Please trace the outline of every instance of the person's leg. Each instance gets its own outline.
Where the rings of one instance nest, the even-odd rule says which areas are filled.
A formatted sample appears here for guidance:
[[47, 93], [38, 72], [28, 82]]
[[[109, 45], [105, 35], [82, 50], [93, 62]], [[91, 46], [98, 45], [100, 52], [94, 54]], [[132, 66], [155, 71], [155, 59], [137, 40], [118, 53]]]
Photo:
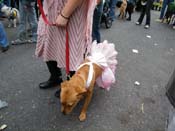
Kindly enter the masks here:
[[26, 31], [26, 8], [24, 4], [20, 1], [19, 2], [19, 7], [20, 17], [20, 21], [18, 29], [18, 38], [21, 39], [25, 39]]
[[92, 34], [93, 41], [96, 40], [97, 40], [97, 43], [100, 43], [101, 39], [100, 32], [100, 23], [103, 7], [103, 3], [101, 2], [96, 8], [94, 11], [93, 21], [93, 25]]
[[151, 10], [153, 2], [152, 0], [148, 0], [146, 8], [146, 21], [145, 25], [149, 25], [150, 27], [151, 15]]
[[163, 19], [164, 15], [165, 15], [165, 11], [168, 3], [168, 0], [163, 0], [162, 8], [161, 11], [159, 19]]
[[11, 7], [11, 0], [4, 0], [4, 4], [8, 6], [9, 7]]
[[117, 0], [110, 0], [110, 10], [109, 15], [112, 19], [114, 21], [116, 17], [115, 14], [115, 12]]
[[26, 4], [23, 2], [19, 1], [19, 6], [20, 18], [20, 22], [18, 28], [18, 30], [17, 39], [11, 42], [13, 45], [22, 44], [26, 43], [28, 41], [27, 38], [27, 16], [28, 18], [27, 8]]
[[37, 20], [35, 6], [35, 2], [31, 2], [29, 7], [27, 9], [29, 23], [31, 27], [32, 35], [32, 41], [35, 42], [36, 42], [37, 38]]
[[0, 44], [2, 48], [3, 53], [4, 52], [8, 50], [9, 46], [9, 42], [8, 42], [6, 33], [3, 26], [1, 22], [0, 23]]
[[138, 20], [139, 24], [141, 24], [145, 15], [146, 10], [146, 6], [142, 6], [142, 10], [140, 16]]
[[55, 61], [49, 61], [47, 62], [46, 62], [48, 69], [50, 73], [50, 77], [49, 80], [46, 81], [39, 84], [39, 86], [41, 89], [45, 89], [53, 87], [58, 85], [62, 82], [62, 78], [61, 69], [57, 67], [57, 62]]

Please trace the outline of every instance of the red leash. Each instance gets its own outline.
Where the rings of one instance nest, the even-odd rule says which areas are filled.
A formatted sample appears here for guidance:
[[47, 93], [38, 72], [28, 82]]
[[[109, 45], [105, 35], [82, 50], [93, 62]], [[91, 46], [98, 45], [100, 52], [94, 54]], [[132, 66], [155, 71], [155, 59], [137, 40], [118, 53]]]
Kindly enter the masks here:
[[[69, 67], [69, 38], [68, 29], [66, 25], [66, 74], [69, 75], [69, 70], [70, 72]], [[42, 5], [41, 0], [37, 0], [39, 7], [40, 12], [44, 21], [47, 25], [54, 26], [56, 26], [56, 24], [52, 23], [49, 22], [44, 12]]]

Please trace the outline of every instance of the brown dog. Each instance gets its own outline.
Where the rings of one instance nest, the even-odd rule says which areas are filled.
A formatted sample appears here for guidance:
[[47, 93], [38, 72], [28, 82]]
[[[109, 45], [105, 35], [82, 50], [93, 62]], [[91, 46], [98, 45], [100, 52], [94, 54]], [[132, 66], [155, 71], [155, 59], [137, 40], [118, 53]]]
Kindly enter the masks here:
[[120, 10], [120, 15], [119, 13], [120, 19], [124, 19], [125, 17], [126, 10], [127, 6], [127, 0], [122, 0], [122, 3], [119, 10]]
[[[101, 67], [94, 63], [93, 64], [93, 70], [94, 68], [92, 80], [89, 87], [86, 87], [86, 83], [88, 78], [89, 70], [90, 66], [89, 65], [85, 65], [83, 66], [79, 69], [77, 71], [69, 81], [64, 81], [66, 82], [61, 83], [61, 93], [60, 97], [61, 103], [61, 112], [64, 114], [69, 114], [81, 99], [85, 97], [85, 102], [81, 111], [80, 116], [79, 114], [79, 119], [80, 121], [84, 121], [86, 118], [86, 114], [89, 103], [90, 103], [93, 92], [95, 82], [97, 78], [101, 75], [103, 70], [102, 69]], [[88, 60], [84, 60], [86, 61], [83, 63], [89, 62]]]

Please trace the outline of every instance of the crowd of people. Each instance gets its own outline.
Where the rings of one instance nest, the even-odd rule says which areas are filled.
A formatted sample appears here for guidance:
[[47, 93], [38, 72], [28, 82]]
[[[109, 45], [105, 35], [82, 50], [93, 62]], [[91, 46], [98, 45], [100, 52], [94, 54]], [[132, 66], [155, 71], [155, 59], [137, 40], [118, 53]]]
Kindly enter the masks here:
[[[18, 32], [17, 36], [15, 40], [10, 43], [14, 45], [26, 43], [36, 43], [37, 41], [37, 28], [38, 24], [37, 21], [39, 14], [38, 8], [36, 0], [1, 0], [0, 3], [0, 8], [1, 8], [5, 5], [9, 7], [15, 8], [19, 9], [20, 20], [18, 28]], [[116, 7], [117, 3], [122, 3], [122, 1], [116, 0], [97, 0], [98, 4], [94, 10], [93, 23], [92, 28], [92, 38], [93, 40], [97, 40], [97, 42], [100, 42], [100, 24], [101, 16], [103, 12], [103, 7], [105, 2], [108, 2], [110, 10], [109, 11], [109, 16], [112, 20], [113, 21], [117, 18], [115, 12]], [[154, 1], [152, 0], [141, 0], [140, 2], [142, 7], [140, 13], [141, 11], [140, 16], [136, 22], [136, 25], [141, 25], [142, 22], [145, 15], [146, 15], [146, 20], [144, 28], [146, 29], [150, 28], [151, 14], [151, 9]], [[166, 22], [170, 21], [171, 17], [173, 17], [175, 13], [174, 9], [170, 11], [169, 7], [171, 3], [175, 2], [172, 0], [163, 0], [162, 8], [161, 10], [160, 17], [155, 21], [162, 22]], [[129, 21], [131, 20], [131, 16], [134, 11], [134, 7], [136, 6], [139, 1], [133, 0], [128, 0], [127, 3], [127, 7], [126, 11], [129, 15], [127, 19], [125, 19]], [[3, 45], [1, 41], [2, 50], [4, 52], [9, 49], [9, 43], [7, 39], [5, 31], [3, 26], [1, 22], [1, 37], [7, 40], [2, 40], [4, 44], [5, 41], [7, 43]], [[173, 25], [173, 29], [175, 29], [175, 19], [174, 21], [170, 23]], [[0, 16], [3, 16], [3, 12], [0, 12]]]

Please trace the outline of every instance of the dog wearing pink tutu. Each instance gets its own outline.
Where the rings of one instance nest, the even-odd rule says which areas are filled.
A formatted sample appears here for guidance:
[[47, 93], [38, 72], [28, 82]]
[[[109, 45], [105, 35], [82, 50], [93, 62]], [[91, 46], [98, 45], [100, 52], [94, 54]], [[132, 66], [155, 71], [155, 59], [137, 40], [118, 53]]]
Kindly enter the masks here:
[[64, 81], [61, 85], [61, 93], [60, 97], [61, 107], [61, 111], [63, 114], [67, 114], [71, 113], [74, 108], [81, 99], [85, 98], [85, 101], [78, 119], [83, 122], [86, 118], [87, 109], [89, 104], [90, 103], [94, 88], [96, 82], [98, 86], [103, 88], [104, 89], [109, 90], [111, 86], [111, 84], [115, 83], [115, 71], [117, 63], [116, 57], [117, 55], [114, 44], [106, 42], [105, 40], [103, 43], [97, 43], [95, 40], [92, 45], [90, 53], [85, 60], [78, 68], [76, 72], [73, 76], [69, 81]]

